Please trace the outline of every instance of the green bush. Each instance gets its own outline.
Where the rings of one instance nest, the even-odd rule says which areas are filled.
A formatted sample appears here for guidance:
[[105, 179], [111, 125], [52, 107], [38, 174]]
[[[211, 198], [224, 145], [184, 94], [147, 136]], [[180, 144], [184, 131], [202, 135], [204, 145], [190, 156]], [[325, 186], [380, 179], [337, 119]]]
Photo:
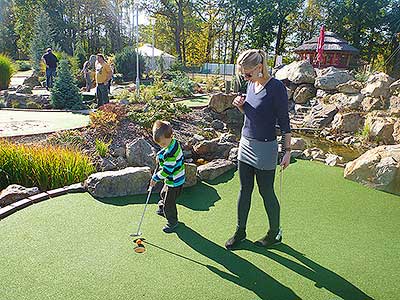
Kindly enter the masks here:
[[82, 101], [82, 97], [76, 84], [71, 72], [68, 61], [64, 59], [62, 59], [59, 64], [57, 71], [57, 76], [55, 80], [54, 86], [51, 90], [51, 102], [54, 108], [61, 109], [81, 109], [83, 106]]
[[[115, 55], [115, 72], [121, 73], [123, 75], [123, 79], [127, 81], [136, 79], [136, 51], [131, 47], [126, 47]], [[139, 54], [139, 69], [140, 71], [139, 76], [141, 76], [144, 69], [144, 61], [143, 57]]]
[[0, 143], [0, 190], [11, 184], [17, 184], [29, 187], [35, 186], [39, 187], [42, 191], [61, 187], [75, 183], [81, 182], [86, 179], [89, 175], [96, 171], [89, 157], [77, 151], [55, 146], [42, 146], [34, 145], [30, 146], [13, 144], [7, 141], [2, 140]]
[[3, 54], [0, 54], [0, 90], [2, 90], [7, 89], [10, 83], [11, 78], [14, 72], [14, 69], [12, 60], [7, 56]]
[[18, 71], [27, 71], [32, 69], [32, 66], [30, 61], [26, 60], [19, 60], [15, 61], [15, 63], [18, 69]]
[[99, 156], [104, 157], [108, 154], [109, 150], [109, 146], [111, 145], [111, 141], [107, 142], [103, 140], [97, 139], [95, 141], [95, 147], [96, 151]]
[[36, 102], [32, 101], [29, 101], [26, 103], [26, 107], [29, 109], [40, 109], [42, 108], [40, 104]]
[[133, 121], [137, 123], [145, 128], [150, 129], [156, 120], [163, 120], [170, 121], [190, 112], [192, 110], [185, 105], [179, 104], [173, 104], [169, 101], [165, 100], [153, 100], [148, 103], [146, 109], [143, 111], [133, 111], [129, 113], [129, 118]]
[[183, 75], [177, 78], [175, 78], [170, 82], [166, 83], [166, 90], [172, 93], [174, 96], [179, 97], [188, 97], [193, 95], [194, 89], [194, 84], [185, 73]]
[[69, 130], [67, 131], [63, 131], [55, 133], [50, 137], [48, 138], [47, 142], [52, 145], [57, 146], [61, 146], [66, 147], [70, 149], [83, 149], [85, 144], [85, 139], [83, 135], [80, 131], [76, 130]]

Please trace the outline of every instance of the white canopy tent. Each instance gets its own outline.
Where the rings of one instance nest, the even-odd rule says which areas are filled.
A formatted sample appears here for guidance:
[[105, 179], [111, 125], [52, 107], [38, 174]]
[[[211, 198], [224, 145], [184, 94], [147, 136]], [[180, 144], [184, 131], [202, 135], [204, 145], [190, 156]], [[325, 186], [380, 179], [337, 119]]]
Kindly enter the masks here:
[[[144, 44], [144, 45], [138, 48], [138, 52], [145, 58], [146, 65], [146, 69], [150, 70], [159, 69], [160, 69], [160, 63], [162, 63], [164, 69], [168, 69], [173, 63], [176, 59], [174, 56], [152, 46], [152, 45], [148, 44]], [[154, 54], [154, 66], [152, 66], [152, 58]]]

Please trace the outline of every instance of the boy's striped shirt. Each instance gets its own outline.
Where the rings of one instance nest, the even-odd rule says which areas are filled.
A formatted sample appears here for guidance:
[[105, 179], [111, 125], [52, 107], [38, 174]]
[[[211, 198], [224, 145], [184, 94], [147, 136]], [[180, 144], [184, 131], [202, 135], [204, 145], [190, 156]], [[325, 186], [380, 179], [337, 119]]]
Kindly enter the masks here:
[[164, 180], [166, 185], [172, 187], [177, 187], [183, 185], [185, 181], [185, 176], [184, 155], [179, 142], [174, 139], [173, 138], [168, 147], [161, 149], [157, 154], [161, 170], [154, 175], [152, 179], [157, 182]]

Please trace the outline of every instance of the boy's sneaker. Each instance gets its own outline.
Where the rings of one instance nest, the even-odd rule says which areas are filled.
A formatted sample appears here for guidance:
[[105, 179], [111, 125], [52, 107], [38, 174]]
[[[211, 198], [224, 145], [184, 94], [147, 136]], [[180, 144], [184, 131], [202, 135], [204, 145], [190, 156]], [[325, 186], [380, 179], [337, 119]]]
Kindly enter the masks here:
[[273, 231], [269, 230], [266, 236], [261, 239], [256, 241], [255, 244], [262, 247], [270, 247], [281, 243], [282, 239], [282, 230], [280, 229], [277, 231]]
[[233, 236], [225, 243], [225, 247], [229, 250], [232, 249], [238, 245], [238, 244], [246, 239], [246, 233], [245, 228], [237, 228], [237, 229]]
[[165, 217], [163, 208], [160, 208], [156, 210], [156, 214], [160, 216]]
[[179, 223], [178, 222], [174, 224], [173, 225], [169, 223], [168, 223], [164, 226], [162, 230], [166, 233], [173, 233], [177, 227]]

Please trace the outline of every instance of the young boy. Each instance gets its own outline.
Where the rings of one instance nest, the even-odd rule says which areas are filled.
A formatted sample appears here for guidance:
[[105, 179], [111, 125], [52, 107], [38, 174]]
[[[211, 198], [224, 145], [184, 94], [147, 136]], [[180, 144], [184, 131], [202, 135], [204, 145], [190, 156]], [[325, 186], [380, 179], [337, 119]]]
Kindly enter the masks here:
[[158, 160], [161, 170], [156, 173], [152, 178], [150, 182], [150, 186], [154, 186], [158, 181], [164, 181], [164, 185], [160, 194], [161, 198], [159, 202], [159, 208], [156, 213], [167, 218], [167, 223], [163, 228], [164, 233], [172, 233], [178, 225], [178, 217], [176, 204], [176, 200], [182, 190], [185, 179], [185, 175], [184, 156], [180, 144], [173, 138], [171, 125], [167, 122], [163, 121], [156, 121], [153, 126], [152, 130], [153, 136], [153, 140], [163, 148], [157, 153]]

